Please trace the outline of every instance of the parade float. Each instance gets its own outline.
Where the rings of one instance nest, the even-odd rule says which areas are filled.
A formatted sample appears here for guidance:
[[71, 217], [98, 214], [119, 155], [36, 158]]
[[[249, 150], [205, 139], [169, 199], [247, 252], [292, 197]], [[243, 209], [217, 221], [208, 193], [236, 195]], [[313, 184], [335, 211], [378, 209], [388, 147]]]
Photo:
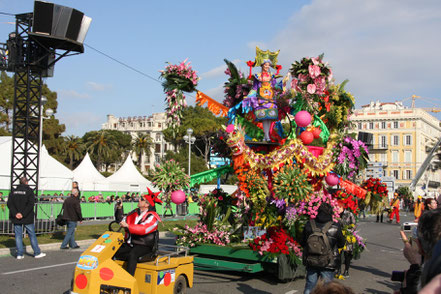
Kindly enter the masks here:
[[[274, 272], [281, 279], [289, 279], [301, 274], [302, 249], [299, 243], [305, 223], [310, 218], [315, 218], [319, 207], [324, 202], [329, 203], [334, 209], [333, 220], [339, 221], [338, 203], [357, 214], [359, 202], [374, 199], [368, 191], [355, 184], [360, 171], [366, 167], [368, 150], [365, 144], [349, 133], [350, 124], [349, 117], [354, 106], [354, 97], [344, 89], [346, 82], [335, 85], [331, 68], [323, 59], [323, 55], [311, 58], [307, 57], [293, 63], [285, 76], [280, 75], [282, 66], [278, 64], [278, 52], [264, 51], [257, 48], [255, 61], [248, 61], [249, 73], [244, 74], [232, 63], [226, 59], [228, 80], [224, 84], [225, 99], [222, 104], [196, 89], [199, 77], [187, 61], [175, 65], [169, 64], [161, 73], [167, 104], [167, 115], [172, 127], [177, 128], [182, 118], [182, 110], [186, 105], [184, 92], [196, 92], [196, 103], [200, 106], [205, 106], [216, 115], [228, 116], [228, 123], [219, 135], [220, 142], [215, 151], [220, 155], [230, 157], [232, 164], [221, 171], [233, 171], [237, 178], [237, 191], [230, 195], [218, 188], [200, 199], [201, 214], [199, 222], [193, 227], [187, 226], [175, 229], [178, 244], [192, 247], [191, 252], [195, 255], [195, 266], [207, 269], [224, 269], [251, 272], [265, 271]], [[348, 242], [356, 243], [360, 253], [364, 247], [364, 242], [355, 229], [349, 227], [345, 232]], [[189, 180], [192, 184], [213, 178], [217, 172], [205, 172], [204, 176]]]

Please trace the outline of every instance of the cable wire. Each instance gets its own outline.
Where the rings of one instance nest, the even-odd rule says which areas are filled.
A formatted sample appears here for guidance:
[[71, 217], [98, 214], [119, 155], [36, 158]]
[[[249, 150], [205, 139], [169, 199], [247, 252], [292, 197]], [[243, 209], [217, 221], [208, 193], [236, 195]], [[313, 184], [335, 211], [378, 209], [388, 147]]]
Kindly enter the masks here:
[[95, 51], [100, 54], [101, 54], [114, 61], [136, 72], [144, 76], [161, 84], [163, 84], [159, 80], [129, 65], [112, 57], [109, 55], [91, 46], [84, 43], [85, 46]]

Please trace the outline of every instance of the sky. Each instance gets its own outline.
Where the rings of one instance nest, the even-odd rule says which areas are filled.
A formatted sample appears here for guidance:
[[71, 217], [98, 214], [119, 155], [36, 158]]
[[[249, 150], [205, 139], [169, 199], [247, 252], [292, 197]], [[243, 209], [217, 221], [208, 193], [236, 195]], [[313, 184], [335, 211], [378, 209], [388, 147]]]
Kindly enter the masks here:
[[[435, 0], [331, 0], [226, 1], [188, 0], [151, 1], [146, 0], [116, 1], [112, 0], [58, 0], [53, 3], [75, 8], [93, 19], [86, 38], [84, 54], [63, 58], [56, 64], [54, 77], [45, 79], [50, 89], [58, 94], [58, 108], [55, 115], [66, 127], [65, 135], [81, 136], [88, 131], [101, 129], [101, 125], [106, 122], [108, 113], [118, 117], [145, 116], [164, 111], [165, 106], [163, 90], [159, 80], [159, 71], [165, 67], [166, 62], [178, 63], [188, 58], [200, 77], [198, 89], [219, 101], [223, 101], [223, 84], [226, 80], [224, 58], [233, 61], [244, 73], [249, 72], [245, 61], [254, 60], [256, 45], [265, 50], [275, 51], [280, 49], [279, 62], [283, 67], [282, 74], [286, 74], [292, 63], [304, 57], [312, 57], [324, 53], [324, 59], [332, 68], [337, 83], [349, 79], [345, 89], [355, 95], [357, 108], [372, 101], [392, 102], [399, 101], [410, 107], [412, 94], [420, 96], [416, 103], [416, 107], [441, 107], [441, 81], [440, 77], [441, 61], [441, 1]], [[16, 14], [33, 11], [33, 0], [0, 0], [0, 12]], [[5, 42], [9, 33], [15, 30], [14, 17], [0, 14], [0, 42]], [[186, 99], [191, 106], [195, 101], [195, 94], [189, 94]], [[441, 119], [441, 113], [432, 113], [436, 118]]]

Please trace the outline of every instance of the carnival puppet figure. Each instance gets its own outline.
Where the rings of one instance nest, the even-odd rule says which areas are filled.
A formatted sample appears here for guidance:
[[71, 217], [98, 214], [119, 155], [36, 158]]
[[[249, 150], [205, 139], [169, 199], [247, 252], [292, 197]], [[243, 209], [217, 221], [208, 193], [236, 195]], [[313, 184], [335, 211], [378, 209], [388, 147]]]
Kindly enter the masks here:
[[[276, 101], [277, 96], [281, 93], [282, 87], [282, 82], [277, 82], [279, 72], [282, 67], [277, 64], [277, 58], [279, 51], [273, 52], [268, 51], [263, 51], [256, 47], [256, 58], [254, 62], [248, 60], [247, 64], [250, 68], [250, 74], [249, 78], [253, 80], [253, 84], [252, 88], [246, 97], [244, 98], [242, 106], [245, 114], [253, 110], [255, 117], [255, 121], [262, 122], [264, 133], [264, 141], [268, 142], [271, 141], [270, 136], [271, 123], [278, 120], [279, 116]], [[261, 72], [252, 75], [252, 67], [256, 67], [261, 66]], [[272, 67], [278, 70], [276, 74], [271, 73], [270, 68]]]

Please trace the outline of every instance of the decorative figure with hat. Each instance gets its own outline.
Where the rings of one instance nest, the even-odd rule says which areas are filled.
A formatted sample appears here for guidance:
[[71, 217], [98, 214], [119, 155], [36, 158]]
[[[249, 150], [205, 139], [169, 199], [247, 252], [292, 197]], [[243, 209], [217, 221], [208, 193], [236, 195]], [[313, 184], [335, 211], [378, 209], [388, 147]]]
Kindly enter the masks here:
[[115, 254], [115, 258], [127, 261], [127, 272], [133, 276], [134, 276], [138, 260], [141, 257], [149, 254], [154, 253], [159, 237], [158, 228], [158, 224], [161, 220], [158, 214], [156, 213], [155, 204], [163, 202], [157, 197], [160, 192], [154, 193], [148, 188], [148, 194], [141, 196], [138, 202], [138, 208], [132, 211], [120, 222], [120, 226], [124, 228], [126, 232], [125, 237], [125, 242]]
[[[273, 121], [277, 121], [279, 117], [277, 105], [275, 100], [279, 92], [283, 91], [282, 82], [278, 83], [276, 79], [279, 77], [279, 73], [282, 67], [281, 65], [277, 65], [277, 58], [280, 50], [275, 52], [268, 51], [262, 51], [260, 48], [256, 47], [256, 57], [254, 62], [248, 60], [247, 64], [250, 68], [250, 72], [249, 79], [253, 79], [253, 84], [252, 88], [248, 94], [243, 100], [242, 108], [245, 114], [254, 110], [255, 121], [262, 122], [264, 133], [264, 141], [270, 142], [270, 131]], [[261, 66], [261, 72], [252, 75], [252, 67]], [[270, 67], [276, 68], [277, 72], [276, 74], [271, 74]]]

